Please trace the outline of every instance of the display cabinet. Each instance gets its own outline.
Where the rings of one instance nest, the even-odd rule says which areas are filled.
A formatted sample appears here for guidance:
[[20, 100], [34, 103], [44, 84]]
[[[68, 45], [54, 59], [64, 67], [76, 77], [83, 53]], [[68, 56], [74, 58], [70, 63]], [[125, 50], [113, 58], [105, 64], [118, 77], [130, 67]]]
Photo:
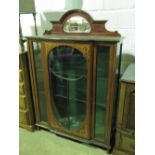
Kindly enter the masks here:
[[105, 25], [106, 21], [94, 21], [90, 15], [81, 10], [72, 10], [67, 12], [61, 17], [60, 21], [52, 21], [53, 25], [51, 31], [45, 31], [45, 34], [41, 36], [31, 36], [27, 38], [29, 53], [29, 64], [33, 94], [35, 114], [36, 118], [36, 126], [45, 128], [57, 134], [84, 142], [101, 146], [110, 149], [111, 147], [111, 139], [113, 126], [113, 119], [115, 108], [115, 100], [117, 93], [117, 87], [120, 69], [120, 57], [122, 42], [122, 38], [117, 31], [113, 32], [106, 30]]

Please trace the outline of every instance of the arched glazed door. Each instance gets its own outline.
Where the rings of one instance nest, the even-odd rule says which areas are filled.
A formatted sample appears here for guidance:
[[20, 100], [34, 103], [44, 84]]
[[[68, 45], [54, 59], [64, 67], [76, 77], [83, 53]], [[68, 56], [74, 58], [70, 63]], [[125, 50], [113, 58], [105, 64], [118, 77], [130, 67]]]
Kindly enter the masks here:
[[89, 139], [90, 137], [90, 96], [90, 87], [91, 81], [90, 77], [91, 55], [91, 45], [87, 44], [67, 43], [46, 43], [45, 48], [46, 52], [44, 54], [44, 58], [46, 74], [45, 78], [46, 82], [46, 89], [47, 93], [48, 105], [49, 110], [48, 115], [49, 123], [52, 128], [65, 133], [78, 136], [80, 137]]

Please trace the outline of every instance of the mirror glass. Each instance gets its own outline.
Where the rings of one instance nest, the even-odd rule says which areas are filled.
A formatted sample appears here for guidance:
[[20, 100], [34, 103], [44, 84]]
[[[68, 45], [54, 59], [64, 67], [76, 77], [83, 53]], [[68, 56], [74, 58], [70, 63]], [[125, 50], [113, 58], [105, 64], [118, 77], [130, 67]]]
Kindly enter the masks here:
[[70, 18], [65, 22], [64, 27], [64, 31], [70, 33], [89, 33], [91, 30], [91, 26], [89, 22], [83, 17], [79, 16], [74, 16]]
[[59, 46], [51, 50], [48, 58], [49, 72], [50, 84], [52, 105], [52, 109], [56, 118], [63, 127], [69, 130], [75, 130], [81, 127], [81, 123], [84, 121], [86, 114], [86, 82], [87, 84], [86, 75], [86, 59], [80, 51], [76, 49], [69, 46]]

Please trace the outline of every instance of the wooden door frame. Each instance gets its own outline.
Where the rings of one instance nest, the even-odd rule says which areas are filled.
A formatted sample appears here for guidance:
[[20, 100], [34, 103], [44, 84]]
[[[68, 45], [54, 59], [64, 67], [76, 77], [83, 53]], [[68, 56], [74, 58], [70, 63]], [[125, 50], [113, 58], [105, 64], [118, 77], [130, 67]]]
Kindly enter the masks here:
[[[92, 44], [90, 43], [65, 42], [51, 41], [46, 41], [42, 43], [42, 53], [43, 59], [44, 75], [45, 88], [47, 104], [47, 110], [48, 122], [51, 128], [58, 131], [62, 132], [69, 135], [87, 139], [90, 139], [91, 137], [91, 114], [91, 77], [92, 55]], [[52, 108], [51, 92], [49, 80], [48, 61], [48, 55], [50, 52], [50, 50], [54, 48], [60, 46], [64, 46], [69, 46], [78, 49], [84, 55], [87, 61], [87, 67], [86, 65], [87, 75], [87, 86], [86, 90], [87, 95], [86, 108], [86, 117], [80, 128], [74, 131], [69, 131], [62, 126], [58, 121], [54, 115], [54, 113], [52, 110]]]
[[[92, 138], [96, 140], [96, 141], [100, 141], [100, 142], [105, 144], [109, 146], [110, 144], [111, 131], [112, 121], [113, 107], [114, 101], [115, 85], [115, 81], [116, 63], [116, 52], [117, 44], [115, 43], [95, 43], [94, 50], [93, 73], [93, 95], [92, 110], [93, 108], [92, 115]], [[105, 133], [103, 141], [101, 141], [95, 138], [95, 114], [96, 96], [96, 82], [97, 58], [97, 46], [107, 46], [111, 49], [109, 51], [110, 53], [108, 71], [108, 85], [107, 89], [108, 89], [106, 105], [105, 122]]]
[[[36, 39], [29, 39], [27, 40], [28, 52], [29, 65], [30, 77], [31, 81], [32, 93], [34, 95], [32, 95], [34, 103], [34, 108], [35, 116], [36, 124], [39, 124], [45, 127], [46, 129], [48, 126], [47, 122], [42, 121], [41, 118], [40, 112], [39, 99], [38, 91], [37, 80], [36, 70], [35, 63], [34, 53], [33, 49], [33, 45], [34, 41], [36, 43], [40, 43], [40, 45], [42, 44], [42, 40]], [[40, 55], [41, 53], [42, 54], [42, 49], [40, 49]], [[45, 105], [47, 108], [46, 102]], [[42, 59], [42, 55], [41, 56], [41, 60]], [[40, 63], [42, 63], [42, 60], [41, 61]]]

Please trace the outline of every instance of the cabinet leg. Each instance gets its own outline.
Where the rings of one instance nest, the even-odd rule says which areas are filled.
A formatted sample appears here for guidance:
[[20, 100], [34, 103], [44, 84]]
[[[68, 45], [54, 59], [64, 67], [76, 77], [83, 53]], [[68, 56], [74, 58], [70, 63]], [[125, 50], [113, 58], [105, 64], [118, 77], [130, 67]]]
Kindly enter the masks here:
[[112, 154], [112, 149], [111, 148], [107, 148], [106, 153], [110, 155]]
[[38, 126], [36, 126], [36, 130], [40, 130], [40, 127]]

